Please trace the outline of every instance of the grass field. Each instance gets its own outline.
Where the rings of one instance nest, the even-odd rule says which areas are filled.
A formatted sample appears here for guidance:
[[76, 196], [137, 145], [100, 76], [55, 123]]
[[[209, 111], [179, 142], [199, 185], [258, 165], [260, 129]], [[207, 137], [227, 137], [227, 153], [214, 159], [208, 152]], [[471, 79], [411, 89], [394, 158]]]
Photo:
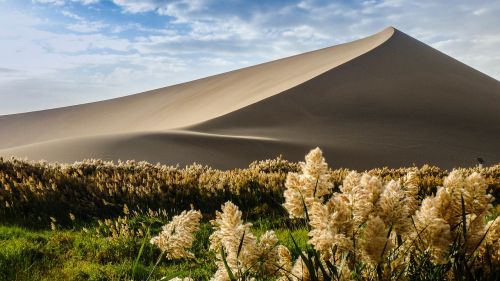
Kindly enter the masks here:
[[[457, 169], [451, 172], [434, 167], [391, 169], [384, 168], [358, 173], [344, 169], [330, 170], [317, 148], [306, 156], [305, 164], [291, 163], [280, 158], [253, 163], [248, 169], [221, 171], [197, 165], [182, 169], [145, 163], [127, 162], [115, 164], [96, 160], [68, 165], [21, 161], [16, 159], [0, 161], [0, 265], [0, 280], [170, 280], [179, 277], [185, 280], [485, 280], [498, 280], [500, 272], [500, 228], [498, 194], [500, 187], [500, 166]], [[182, 214], [195, 215], [187, 220]]]
[[[98, 237], [94, 234], [99, 225], [86, 225], [87, 232], [82, 230], [83, 226], [55, 231], [45, 229], [33, 229], [11, 225], [0, 225], [0, 280], [145, 280], [151, 271], [160, 252], [158, 248], [146, 242], [145, 247], [135, 270], [135, 278], [133, 278], [134, 264], [142, 244], [145, 238], [129, 237], [120, 237], [112, 240], [106, 237]], [[209, 251], [209, 236], [211, 232], [211, 225], [206, 222], [201, 224], [201, 229], [196, 235], [196, 240], [192, 249], [197, 259], [192, 260], [170, 261], [163, 261], [154, 273], [152, 279], [157, 280], [164, 277], [168, 280], [178, 276], [189, 276], [196, 280], [208, 280], [216, 270], [215, 259], [215, 254]], [[279, 229], [274, 228], [282, 222], [265, 220], [255, 222], [253, 229], [256, 234], [261, 234], [272, 225], [281, 243], [290, 247], [294, 246], [289, 236], [289, 229], [283, 225]], [[307, 229], [300, 227], [290, 231], [301, 247], [305, 247], [307, 240]], [[151, 228], [151, 232], [159, 232], [159, 223]]]

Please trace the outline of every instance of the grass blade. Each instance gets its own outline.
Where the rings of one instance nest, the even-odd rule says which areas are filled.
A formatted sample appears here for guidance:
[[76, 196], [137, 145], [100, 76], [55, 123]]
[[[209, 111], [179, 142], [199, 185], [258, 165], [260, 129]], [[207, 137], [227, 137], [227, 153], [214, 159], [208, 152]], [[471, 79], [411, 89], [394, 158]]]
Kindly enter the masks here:
[[461, 203], [462, 213], [462, 217], [463, 225], [462, 223], [463, 228], [463, 232], [464, 244], [466, 244], [467, 240], [467, 235], [466, 237], [467, 230], [466, 213], [465, 209], [465, 205], [464, 201], [463, 194], [461, 194]]
[[222, 246], [221, 248], [221, 256], [226, 270], [228, 274], [229, 279], [232, 281], [237, 281], [237, 280], [229, 266], [227, 262], [227, 257], [225, 252]]
[[241, 237], [239, 245], [237, 251], [237, 258], [239, 258], [242, 248], [244, 241], [246, 230], [244, 230], [242, 237]]
[[146, 234], [143, 239], [141, 246], [139, 250], [139, 252], [134, 262], [134, 263], [132, 271], [132, 278], [135, 279], [136, 268], [137, 268], [139, 260], [142, 255], [148, 236], [149, 238], [150, 230], [150, 226], [148, 226], [146, 233]]

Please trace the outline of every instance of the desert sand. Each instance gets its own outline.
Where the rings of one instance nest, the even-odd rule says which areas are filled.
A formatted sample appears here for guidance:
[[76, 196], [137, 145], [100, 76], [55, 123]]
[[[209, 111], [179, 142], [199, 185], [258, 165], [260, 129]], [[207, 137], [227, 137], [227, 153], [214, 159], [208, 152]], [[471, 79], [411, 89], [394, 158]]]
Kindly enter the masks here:
[[385, 166], [395, 167], [428, 164], [438, 165], [445, 168], [476, 165], [476, 157], [482, 157], [490, 164], [500, 162], [500, 82], [428, 46], [393, 28], [389, 27], [374, 35], [360, 40], [160, 89], [110, 100], [42, 111], [0, 116], [0, 155], [4, 157], [15, 156], [38, 160], [69, 162], [90, 158], [99, 158], [107, 160], [131, 159], [182, 165], [197, 162], [219, 168], [246, 167], [251, 161], [275, 157], [280, 154], [292, 161], [300, 160], [309, 149], [320, 146], [331, 166], [361, 169]]

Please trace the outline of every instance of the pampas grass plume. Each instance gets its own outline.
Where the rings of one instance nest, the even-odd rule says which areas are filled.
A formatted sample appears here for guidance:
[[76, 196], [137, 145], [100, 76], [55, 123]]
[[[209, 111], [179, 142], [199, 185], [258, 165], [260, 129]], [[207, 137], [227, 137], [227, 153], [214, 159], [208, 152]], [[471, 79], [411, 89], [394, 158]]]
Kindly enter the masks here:
[[379, 264], [383, 258], [383, 254], [387, 253], [391, 247], [391, 244], [387, 237], [387, 233], [386, 226], [384, 222], [380, 217], [376, 216], [371, 216], [368, 220], [364, 229], [363, 234], [362, 246], [363, 250], [362, 253], [362, 257], [369, 265], [375, 266]]
[[174, 216], [171, 222], [163, 226], [162, 231], [156, 236], [151, 239], [150, 243], [157, 246], [166, 254], [167, 258], [172, 260], [186, 258], [194, 258], [194, 254], [187, 250], [191, 247], [195, 239], [194, 233], [199, 230], [199, 223], [201, 218], [201, 214], [199, 211], [192, 210], [188, 211], [183, 211], [180, 215]]

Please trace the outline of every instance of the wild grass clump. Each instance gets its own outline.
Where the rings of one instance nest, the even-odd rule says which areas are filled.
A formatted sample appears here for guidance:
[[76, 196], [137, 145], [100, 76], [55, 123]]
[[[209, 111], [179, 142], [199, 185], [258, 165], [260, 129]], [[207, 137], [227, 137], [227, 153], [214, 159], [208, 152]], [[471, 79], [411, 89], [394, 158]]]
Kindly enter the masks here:
[[[307, 155], [305, 163], [300, 163], [300, 172], [290, 172], [287, 177], [283, 205], [292, 219], [304, 222], [308, 233], [307, 247], [300, 247], [290, 232], [293, 247], [287, 247], [282, 244], [273, 230], [269, 229], [257, 237], [252, 230], [252, 224], [243, 220], [241, 210], [231, 201], [224, 203], [212, 223], [214, 230], [210, 237], [210, 250], [215, 253], [217, 270], [210, 280], [424, 280], [497, 280], [500, 275], [500, 219], [492, 216], [494, 197], [488, 193], [486, 180], [477, 171], [467, 174], [462, 170], [453, 170], [443, 181], [443, 186], [438, 187], [436, 194], [422, 198], [417, 187], [417, 173], [411, 172], [401, 179], [385, 182], [378, 176], [367, 173], [349, 172], [336, 192], [330, 172], [320, 149], [316, 148]], [[292, 251], [299, 255], [294, 259]]]
[[[182, 168], [144, 162], [129, 161], [116, 163], [99, 160], [89, 160], [67, 164], [40, 162], [31, 162], [13, 158], [6, 160], [0, 158], [0, 220], [18, 222], [25, 220], [30, 226], [37, 224], [44, 226], [49, 224], [65, 226], [72, 225], [75, 221], [89, 221], [119, 216], [125, 206], [131, 206], [130, 211], [163, 209], [170, 213], [178, 213], [193, 206], [204, 214], [212, 215], [224, 202], [231, 201], [236, 204], [251, 218], [257, 218], [261, 215], [280, 217], [287, 214], [281, 206], [284, 199], [285, 183], [289, 173], [299, 172], [302, 164], [289, 162], [280, 157], [275, 159], [250, 163], [249, 168], [224, 171], [196, 164]], [[383, 183], [402, 178], [409, 173], [413, 173], [413, 183], [419, 199], [436, 193], [438, 186], [442, 186], [448, 172], [439, 168], [425, 165], [420, 168], [415, 167], [395, 169], [384, 168], [367, 171], [366, 174], [379, 177]], [[496, 198], [500, 198], [500, 164], [492, 167], [459, 169], [462, 175], [467, 176], [473, 173], [478, 173], [485, 179], [489, 192]], [[350, 172], [346, 169], [328, 170], [326, 173], [333, 188], [328, 190], [330, 196], [336, 191]]]
[[[415, 179], [417, 175], [411, 172], [399, 181], [392, 180], [385, 183], [379, 177], [364, 173], [350, 172], [345, 178], [339, 191], [330, 196], [328, 192], [323, 192], [321, 186], [326, 164], [319, 149], [314, 149], [307, 157], [301, 173], [289, 174], [288, 179], [299, 178], [303, 181], [287, 181], [287, 190], [297, 190], [297, 182], [303, 182], [302, 189], [308, 189], [286, 198], [285, 206], [292, 217], [305, 217], [310, 227], [309, 242], [312, 246], [308, 255], [301, 255], [300, 263], [305, 263], [309, 278], [313, 280], [374, 279], [385, 280], [413, 278], [414, 274], [427, 271], [426, 277], [439, 280], [450, 278], [454, 280], [469, 280], [498, 277], [500, 266], [495, 256], [499, 249], [498, 218], [494, 217], [488, 222], [487, 216], [491, 218], [493, 197], [487, 191], [486, 181], [477, 171], [465, 176], [463, 170], [454, 170], [443, 180], [443, 186], [438, 187], [436, 195], [420, 198]], [[323, 172], [312, 173], [307, 167], [323, 167], [315, 170]]]

